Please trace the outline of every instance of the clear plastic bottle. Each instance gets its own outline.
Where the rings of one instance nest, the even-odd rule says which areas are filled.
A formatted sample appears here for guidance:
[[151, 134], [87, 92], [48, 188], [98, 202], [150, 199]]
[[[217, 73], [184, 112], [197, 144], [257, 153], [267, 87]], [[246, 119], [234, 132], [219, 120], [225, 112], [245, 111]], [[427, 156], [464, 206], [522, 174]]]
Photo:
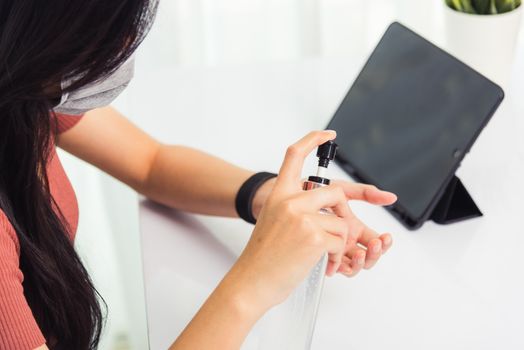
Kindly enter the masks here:
[[[285, 302], [269, 311], [263, 319], [259, 350], [310, 350], [322, 292], [329, 255], [325, 254], [312, 270], [308, 276], [293, 292]], [[304, 190], [310, 190], [329, 185], [330, 181], [325, 176], [329, 161], [334, 159], [337, 145], [331, 141], [319, 147], [317, 154], [319, 158], [319, 165], [317, 176], [311, 176], [304, 184]], [[322, 209], [321, 212], [327, 214], [333, 214], [329, 209]]]

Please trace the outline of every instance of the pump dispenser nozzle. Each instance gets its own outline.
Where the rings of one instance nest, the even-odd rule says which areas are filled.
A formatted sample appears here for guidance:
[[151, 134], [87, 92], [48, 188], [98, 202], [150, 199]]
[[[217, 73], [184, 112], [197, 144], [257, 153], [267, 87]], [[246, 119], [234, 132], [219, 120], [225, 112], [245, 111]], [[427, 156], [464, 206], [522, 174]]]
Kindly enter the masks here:
[[330, 161], [334, 160], [336, 153], [338, 147], [336, 143], [332, 141], [328, 141], [320, 146], [317, 151], [317, 156], [319, 159], [318, 167], [316, 176], [310, 176], [307, 181], [304, 185], [304, 189], [307, 190], [330, 184], [330, 180], [326, 177], [328, 165], [329, 165]]
[[317, 157], [319, 157], [319, 167], [322, 167], [327, 168], [329, 164], [330, 161], [334, 160], [338, 147], [336, 143], [332, 141], [328, 141], [320, 146], [319, 147], [317, 151]]

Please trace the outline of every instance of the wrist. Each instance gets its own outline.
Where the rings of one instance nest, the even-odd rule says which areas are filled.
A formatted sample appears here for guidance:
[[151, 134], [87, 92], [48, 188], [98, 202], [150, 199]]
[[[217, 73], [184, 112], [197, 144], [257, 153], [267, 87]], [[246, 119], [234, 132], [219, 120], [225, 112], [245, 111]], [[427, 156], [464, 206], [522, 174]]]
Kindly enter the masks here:
[[264, 183], [257, 191], [253, 199], [252, 208], [252, 212], [255, 219], [258, 219], [260, 213], [266, 201], [273, 189], [276, 182], [276, 178], [272, 178]]
[[212, 348], [229, 349], [239, 349], [250, 331], [255, 324], [262, 316], [265, 310], [253, 295], [253, 291], [250, 287], [248, 270], [236, 264], [219, 284], [200, 309], [170, 349], [208, 349]]
[[237, 262], [221, 282], [215, 291], [223, 303], [228, 306], [237, 319], [241, 320], [246, 324], [254, 324], [260, 319], [269, 308], [258, 298], [254, 287], [255, 283], [244, 276], [253, 275], [246, 272]]

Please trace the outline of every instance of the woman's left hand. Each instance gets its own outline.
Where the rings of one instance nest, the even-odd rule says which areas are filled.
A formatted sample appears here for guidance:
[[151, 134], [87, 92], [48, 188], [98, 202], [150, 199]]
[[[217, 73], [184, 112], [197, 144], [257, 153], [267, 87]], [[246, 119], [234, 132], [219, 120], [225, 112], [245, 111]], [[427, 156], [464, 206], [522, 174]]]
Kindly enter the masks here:
[[[392, 246], [393, 240], [390, 233], [379, 234], [360, 221], [355, 215], [350, 215], [347, 219], [350, 225], [350, 231], [345, 253], [339, 268], [335, 272], [333, 266], [328, 265], [327, 274], [330, 276], [338, 272], [348, 277], [352, 277], [359, 273], [362, 269], [369, 269], [373, 267], [384, 253]], [[348, 200], [359, 200], [367, 202], [371, 204], [384, 206], [393, 204], [397, 199], [395, 194], [385, 191], [380, 190], [374, 186], [338, 180], [333, 180], [332, 185], [341, 187], [344, 191]], [[275, 178], [265, 183], [257, 192], [253, 201], [253, 213], [256, 219], [262, 208], [274, 185]]]
[[[341, 264], [337, 271], [331, 271], [328, 265], [328, 275], [337, 272], [341, 273], [348, 277], [353, 277], [363, 269], [369, 269], [373, 267], [384, 253], [392, 246], [393, 240], [390, 233], [379, 234], [375, 231], [366, 225], [354, 215], [350, 215], [347, 219], [349, 223], [350, 230], [349, 237], [346, 247], [346, 252]], [[336, 180], [331, 184], [343, 188], [345, 194], [348, 200], [360, 200], [375, 205], [385, 206], [393, 204], [398, 199], [395, 194], [381, 190], [372, 185], [368, 185]]]

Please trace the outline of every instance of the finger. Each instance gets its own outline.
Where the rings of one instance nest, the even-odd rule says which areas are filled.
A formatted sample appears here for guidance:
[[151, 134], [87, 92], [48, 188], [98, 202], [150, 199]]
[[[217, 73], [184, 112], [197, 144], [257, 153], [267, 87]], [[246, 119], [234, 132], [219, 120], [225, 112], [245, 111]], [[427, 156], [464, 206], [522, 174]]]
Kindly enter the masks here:
[[356, 245], [348, 251], [342, 261], [348, 261], [344, 258], [349, 259], [349, 272], [341, 272], [348, 277], [352, 277], [356, 275], [364, 268], [366, 255], [366, 251], [360, 247]]
[[[343, 232], [344, 248], [347, 246], [350, 240], [355, 245], [355, 239], [350, 239], [350, 230], [349, 223], [352, 221], [348, 219], [352, 214], [346, 200], [343, 199], [331, 208], [335, 215], [330, 215], [331, 217], [335, 216], [344, 222], [346, 230]], [[335, 256], [335, 262], [332, 267], [328, 271], [328, 276], [334, 275], [339, 268], [342, 261], [344, 255], [345, 249], [339, 253], [339, 255]]]
[[379, 205], [390, 205], [396, 202], [397, 197], [394, 193], [383, 191], [372, 185], [363, 184], [347, 182], [347, 181], [336, 180], [331, 182], [341, 187], [344, 191], [349, 201], [350, 200], [360, 200], [368, 202], [372, 204]]
[[325, 273], [329, 276], [333, 276], [339, 268], [343, 258], [348, 234], [348, 228], [347, 221], [337, 216], [333, 215], [317, 214], [316, 218], [317, 222], [327, 233], [338, 236], [342, 237], [343, 247], [338, 252], [330, 254], [329, 259], [329, 263]]
[[348, 257], [343, 255], [342, 260], [342, 261], [337, 271], [337, 273], [339, 273], [345, 275], [346, 277], [350, 277], [354, 276], [357, 272], [354, 272], [353, 268], [352, 267], [352, 260]]
[[312, 220], [318, 225], [325, 231], [331, 234], [338, 235], [344, 238], [347, 234], [348, 230], [348, 225], [347, 221], [343, 218], [333, 215], [328, 215], [320, 213], [308, 214], [308, 217]]
[[379, 236], [382, 242], [382, 254], [385, 254], [391, 247], [393, 243], [393, 239], [391, 235], [388, 233], [387, 233]]
[[[329, 215], [318, 213], [311, 215], [311, 220], [314, 220], [316, 224], [326, 232], [330, 234], [336, 235], [340, 236], [343, 240], [345, 248], [346, 245], [348, 234], [349, 229], [347, 220], [344, 219], [335, 215]], [[329, 261], [326, 271], [326, 275], [330, 276], [334, 275], [338, 269], [341, 263], [342, 259], [344, 255], [344, 248], [335, 254], [330, 254]]]
[[375, 265], [377, 261], [382, 255], [382, 241], [379, 236], [376, 232], [365, 225], [358, 219], [353, 224], [353, 228], [357, 227], [356, 230], [357, 231], [358, 243], [366, 249], [366, 261], [364, 267], [365, 269], [369, 269]]
[[360, 237], [362, 224], [360, 220], [356, 216], [348, 205], [347, 207], [348, 211], [348, 216], [346, 217], [349, 227], [347, 243], [348, 248], [349, 247], [357, 244]]
[[379, 238], [371, 240], [367, 247], [364, 268], [367, 269], [371, 269], [377, 262], [380, 258], [382, 254], [382, 242]]
[[345, 194], [341, 188], [337, 186], [324, 186], [326, 187], [317, 188], [309, 191], [305, 191], [300, 194], [301, 200], [298, 201], [301, 210], [309, 212], [317, 212], [322, 209], [329, 208], [339, 217], [348, 218], [350, 215], [350, 211]]
[[304, 160], [316, 147], [326, 142], [336, 138], [336, 132], [331, 130], [325, 131], [315, 131], [310, 133], [288, 148], [282, 165], [279, 174], [276, 185], [279, 187], [283, 186], [290, 187], [296, 186], [299, 184]]
[[368, 227], [359, 219], [355, 217], [355, 219], [353, 223], [352, 221], [353, 228], [357, 231], [358, 239], [358, 243], [359, 243], [367, 248], [369, 248], [370, 243], [374, 240], [379, 240], [379, 234], [370, 228]]
[[[345, 242], [343, 238], [339, 235], [334, 235], [329, 233], [325, 233], [324, 238], [324, 245], [329, 256], [328, 268], [330, 264], [333, 266], [339, 266], [342, 258], [345, 246]], [[335, 272], [331, 271], [326, 270], [326, 274], [330, 276]]]
[[336, 272], [347, 276], [352, 274], [351, 263], [351, 259], [346, 256], [343, 256], [339, 267]]
[[[305, 204], [314, 206], [308, 208], [311, 210], [318, 210], [321, 208], [331, 208], [331, 209], [335, 215], [323, 215], [327, 218], [325, 220], [330, 217], [335, 218], [344, 219], [344, 230], [335, 232], [331, 230], [327, 230], [328, 232], [338, 234], [342, 236], [345, 246], [349, 236], [349, 228], [348, 223], [352, 222], [348, 219], [351, 214], [346, 198], [342, 190], [334, 186], [326, 186], [326, 187], [306, 192], [307, 196]], [[330, 260], [333, 264], [329, 264], [327, 271], [327, 276], [331, 276], [338, 270], [343, 254], [343, 250], [337, 254], [330, 255]], [[315, 200], [318, 200], [317, 204], [315, 206]]]

